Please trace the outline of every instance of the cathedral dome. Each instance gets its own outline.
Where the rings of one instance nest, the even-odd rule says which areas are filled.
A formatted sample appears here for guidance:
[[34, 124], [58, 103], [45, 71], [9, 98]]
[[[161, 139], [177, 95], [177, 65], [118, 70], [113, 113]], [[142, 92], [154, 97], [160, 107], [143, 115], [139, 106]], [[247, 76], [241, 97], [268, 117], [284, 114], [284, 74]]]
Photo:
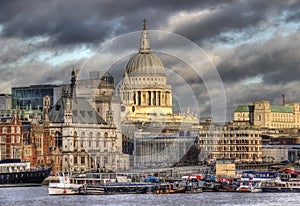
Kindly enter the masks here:
[[144, 20], [144, 26], [140, 40], [140, 47], [139, 52], [130, 59], [126, 67], [125, 72], [127, 74], [130, 76], [134, 76], [153, 75], [160, 75], [158, 76], [164, 75], [165, 77], [165, 72], [164, 67], [161, 61], [156, 55], [151, 52], [150, 47], [150, 41], [148, 37], [148, 33], [146, 27], [146, 20]]
[[156, 55], [151, 53], [152, 52], [146, 53], [145, 52], [143, 53], [139, 52], [130, 59], [126, 67], [126, 73], [129, 75], [156, 75], [154, 74], [164, 75], [165, 73], [164, 67], [161, 61]]

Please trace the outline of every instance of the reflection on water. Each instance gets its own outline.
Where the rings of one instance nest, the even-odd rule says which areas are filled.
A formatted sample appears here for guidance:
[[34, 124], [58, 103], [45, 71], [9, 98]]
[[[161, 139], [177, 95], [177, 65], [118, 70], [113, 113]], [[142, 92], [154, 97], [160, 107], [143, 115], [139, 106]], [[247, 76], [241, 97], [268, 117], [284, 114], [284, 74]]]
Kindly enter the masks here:
[[45, 206], [49, 205], [53, 206], [68, 205], [72, 206], [95, 205], [103, 205], [107, 206], [120, 205], [126, 205], [130, 206], [137, 205], [149, 206], [158, 205], [214, 205], [299, 205], [300, 199], [300, 195], [295, 193], [285, 194], [287, 193], [217, 193], [209, 192], [197, 194], [178, 194], [156, 195], [145, 194], [133, 195], [108, 195], [94, 196], [90, 195], [52, 196], [48, 195], [47, 187], [34, 187], [4, 188], [0, 188], [0, 206], [22, 205], [23, 206], [28, 205]]

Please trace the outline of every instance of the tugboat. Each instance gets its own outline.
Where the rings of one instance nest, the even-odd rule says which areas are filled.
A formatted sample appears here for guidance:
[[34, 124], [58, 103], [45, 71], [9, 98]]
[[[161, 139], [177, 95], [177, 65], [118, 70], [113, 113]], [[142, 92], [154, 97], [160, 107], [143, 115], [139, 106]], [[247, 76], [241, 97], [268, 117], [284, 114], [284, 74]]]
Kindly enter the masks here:
[[32, 186], [41, 186], [44, 179], [49, 176], [51, 171], [51, 167], [31, 169], [30, 166], [30, 162], [23, 162], [19, 159], [3, 159], [5, 160], [0, 160], [0, 187], [11, 187]]

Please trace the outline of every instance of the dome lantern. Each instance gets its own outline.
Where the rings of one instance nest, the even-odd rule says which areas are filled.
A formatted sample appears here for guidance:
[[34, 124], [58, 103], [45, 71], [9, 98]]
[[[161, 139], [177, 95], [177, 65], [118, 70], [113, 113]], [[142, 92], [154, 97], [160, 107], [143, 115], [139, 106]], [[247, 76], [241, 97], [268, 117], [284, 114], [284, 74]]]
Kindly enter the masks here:
[[150, 47], [150, 42], [148, 37], [148, 33], [146, 27], [146, 19], [144, 19], [143, 22], [143, 28], [142, 35], [140, 39], [140, 47], [139, 52], [142, 53], [149, 53], [151, 52]]

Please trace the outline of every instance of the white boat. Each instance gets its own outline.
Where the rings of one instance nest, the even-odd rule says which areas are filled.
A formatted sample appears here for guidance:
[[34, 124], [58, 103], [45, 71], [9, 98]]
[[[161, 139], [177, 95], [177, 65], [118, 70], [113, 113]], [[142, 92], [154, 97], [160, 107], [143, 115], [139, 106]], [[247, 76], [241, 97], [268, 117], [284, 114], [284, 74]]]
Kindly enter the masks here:
[[70, 195], [79, 194], [79, 190], [84, 184], [77, 181], [75, 177], [72, 177], [68, 175], [61, 172], [59, 172], [58, 175], [59, 182], [50, 182], [48, 187], [48, 191], [49, 195]]
[[81, 189], [82, 189], [87, 185], [106, 184], [111, 183], [115, 183], [116, 181], [120, 183], [122, 182], [125, 183], [131, 182], [131, 179], [124, 175], [115, 173], [95, 173], [77, 174], [69, 175], [71, 174], [60, 172], [58, 172], [57, 175], [59, 181], [57, 182], [49, 182], [48, 191], [49, 195], [70, 195], [79, 194]]
[[285, 181], [281, 181], [281, 180], [265, 182], [266, 183], [262, 184], [262, 192], [277, 192], [284, 193], [282, 192], [289, 193], [300, 193], [300, 181], [299, 179], [295, 179], [293, 180]]
[[235, 190], [238, 192], [251, 192], [253, 193], [262, 192], [261, 186], [262, 182], [260, 181], [240, 181], [240, 186]]

